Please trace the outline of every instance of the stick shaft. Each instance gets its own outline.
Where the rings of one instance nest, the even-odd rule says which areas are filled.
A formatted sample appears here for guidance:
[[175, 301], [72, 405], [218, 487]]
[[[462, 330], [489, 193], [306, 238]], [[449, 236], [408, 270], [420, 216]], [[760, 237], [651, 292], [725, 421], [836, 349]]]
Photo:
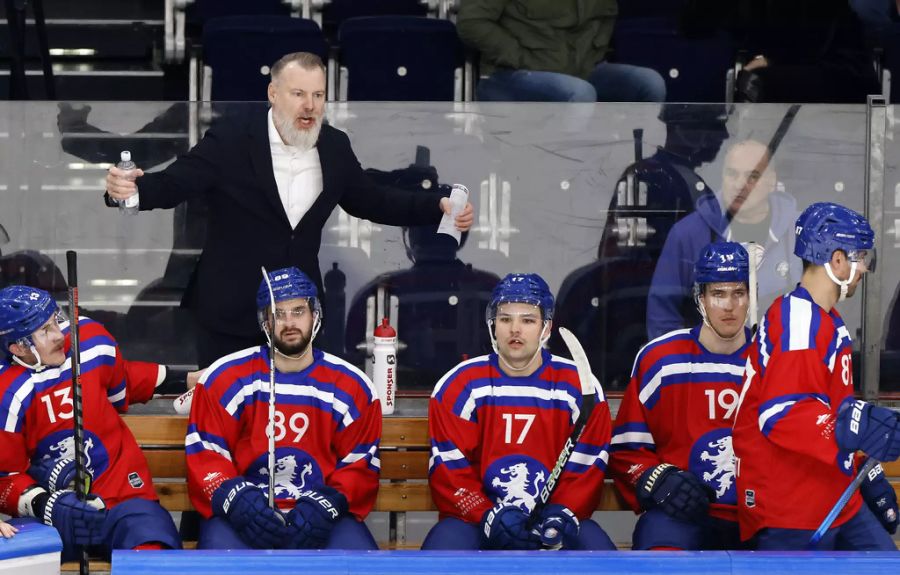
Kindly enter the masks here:
[[[77, 255], [75, 251], [69, 249], [66, 253], [68, 280], [68, 300], [70, 315], [70, 336], [71, 378], [73, 394], [73, 411], [74, 429], [73, 436], [76, 468], [75, 483], [76, 495], [81, 502], [85, 500], [90, 488], [86, 466], [86, 456], [84, 442], [83, 399], [81, 381], [80, 345], [78, 320], [79, 316], [77, 269]], [[79, 574], [84, 575], [89, 574], [89, 560], [86, 547], [82, 549], [79, 559]]]
[[849, 500], [861, 484], [871, 469], [873, 469], [878, 462], [873, 458], [869, 458], [862, 467], [854, 479], [846, 488], [838, 500], [809, 540], [808, 549], [814, 549], [838, 516]]

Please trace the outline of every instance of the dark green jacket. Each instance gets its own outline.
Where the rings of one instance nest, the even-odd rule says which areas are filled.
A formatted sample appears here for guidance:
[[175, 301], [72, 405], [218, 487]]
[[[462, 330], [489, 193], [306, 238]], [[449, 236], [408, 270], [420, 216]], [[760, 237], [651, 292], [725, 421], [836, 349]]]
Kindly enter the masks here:
[[465, 44], [481, 53], [481, 74], [488, 75], [497, 67], [558, 72], [586, 79], [597, 63], [604, 59], [607, 52], [618, 10], [616, 0], [462, 0], [457, 19], [458, 33]]

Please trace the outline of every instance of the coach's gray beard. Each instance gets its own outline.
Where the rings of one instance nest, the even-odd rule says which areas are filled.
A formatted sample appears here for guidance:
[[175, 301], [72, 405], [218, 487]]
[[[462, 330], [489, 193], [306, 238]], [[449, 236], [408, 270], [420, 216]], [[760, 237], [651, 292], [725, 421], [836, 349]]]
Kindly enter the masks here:
[[293, 122], [294, 118], [283, 118], [277, 113], [273, 113], [273, 119], [279, 134], [287, 145], [293, 146], [303, 151], [307, 151], [311, 149], [316, 145], [323, 121], [323, 117], [317, 117], [312, 128], [305, 130], [299, 129], [295, 127]]

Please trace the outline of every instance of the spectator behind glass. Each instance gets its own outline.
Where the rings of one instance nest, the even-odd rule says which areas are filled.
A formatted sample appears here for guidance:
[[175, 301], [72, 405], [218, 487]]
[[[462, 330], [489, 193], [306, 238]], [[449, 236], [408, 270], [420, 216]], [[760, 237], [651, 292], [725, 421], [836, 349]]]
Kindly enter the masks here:
[[696, 324], [700, 319], [690, 307], [690, 290], [694, 282], [693, 265], [703, 246], [713, 240], [736, 241], [746, 245], [755, 241], [759, 300], [763, 305], [791, 288], [800, 277], [800, 264], [790, 256], [793, 242], [793, 225], [797, 212], [794, 198], [776, 188], [777, 177], [766, 145], [753, 140], [743, 140], [731, 146], [725, 158], [720, 194], [708, 193], [698, 197], [695, 211], [673, 226], [666, 240], [654, 272], [647, 304], [647, 333], [649, 341], [671, 330]]
[[569, 102], [664, 101], [666, 93], [664, 79], [652, 69], [606, 61], [618, 7], [616, 0], [597, 0], [593, 2], [579, 2], [575, 0], [462, 0], [459, 10], [457, 26], [460, 37], [467, 46], [480, 52], [481, 79], [476, 90], [477, 99], [483, 101], [542, 101]]

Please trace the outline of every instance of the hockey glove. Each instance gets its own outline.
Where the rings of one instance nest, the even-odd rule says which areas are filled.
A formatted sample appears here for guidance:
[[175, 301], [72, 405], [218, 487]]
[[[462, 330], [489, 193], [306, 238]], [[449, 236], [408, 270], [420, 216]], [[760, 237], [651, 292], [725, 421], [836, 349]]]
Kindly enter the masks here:
[[256, 549], [271, 549], [281, 546], [287, 538], [287, 531], [282, 513], [269, 507], [266, 495], [262, 489], [240, 477], [236, 477], [222, 483], [214, 492], [211, 503], [214, 515], [225, 518], [245, 543]]
[[685, 521], [694, 521], [706, 515], [710, 504], [709, 489], [693, 473], [682, 470], [671, 464], [663, 463], [642, 473], [637, 483], [636, 495], [639, 504], [646, 511], [657, 507], [673, 518]]
[[835, 431], [837, 444], [840, 448], [851, 451], [860, 450], [879, 461], [893, 461], [900, 457], [900, 423], [898, 423], [898, 414], [892, 410], [848, 397], [839, 406]]
[[75, 460], [71, 458], [65, 458], [53, 461], [52, 457], [33, 462], [27, 473], [43, 487], [52, 493], [62, 490], [69, 489], [74, 489], [74, 484], [76, 472]]
[[346, 497], [335, 489], [324, 485], [315, 490], [305, 490], [297, 499], [295, 508], [288, 514], [288, 547], [295, 549], [319, 549], [324, 547], [327, 543], [334, 525], [340, 517], [347, 513], [348, 505]]
[[102, 543], [104, 526], [107, 514], [102, 499], [95, 495], [88, 495], [87, 501], [80, 501], [74, 491], [68, 490], [63, 490], [50, 494], [40, 494], [35, 499], [34, 509], [37, 518], [47, 525], [56, 528], [59, 533], [65, 547], [96, 545]]
[[529, 515], [517, 506], [501, 504], [487, 511], [482, 519], [481, 533], [482, 539], [482, 548], [498, 550], [535, 550], [541, 548], [541, 538], [539, 533], [528, 526]]
[[900, 520], [896, 493], [886, 477], [882, 466], [878, 464], [870, 470], [867, 476], [860, 485], [860, 491], [864, 500], [872, 512], [890, 534], [894, 534], [897, 530]]
[[568, 508], [559, 504], [551, 504], [542, 509], [540, 531], [542, 544], [545, 548], [556, 549], [577, 549], [579, 545], [578, 538], [580, 523], [574, 513]]

